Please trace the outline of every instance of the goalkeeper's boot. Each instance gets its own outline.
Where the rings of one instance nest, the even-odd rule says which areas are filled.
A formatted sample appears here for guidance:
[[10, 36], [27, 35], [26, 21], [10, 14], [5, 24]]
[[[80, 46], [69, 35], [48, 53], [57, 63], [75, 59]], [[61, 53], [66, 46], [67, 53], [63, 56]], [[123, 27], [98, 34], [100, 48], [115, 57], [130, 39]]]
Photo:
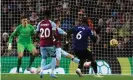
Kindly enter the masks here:
[[78, 77], [83, 77], [83, 75], [80, 69], [78, 68], [76, 71], [76, 73], [80, 76]]
[[51, 78], [56, 78], [58, 77], [54, 74], [50, 74]]
[[34, 72], [31, 68], [27, 67], [27, 71], [30, 71], [30, 73], [34, 73]]

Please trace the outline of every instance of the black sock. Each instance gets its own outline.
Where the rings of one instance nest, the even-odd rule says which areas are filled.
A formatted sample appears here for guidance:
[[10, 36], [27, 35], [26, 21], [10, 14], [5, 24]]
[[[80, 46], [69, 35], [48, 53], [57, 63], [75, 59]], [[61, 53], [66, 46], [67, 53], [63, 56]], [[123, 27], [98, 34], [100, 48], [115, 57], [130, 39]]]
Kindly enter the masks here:
[[84, 60], [82, 59], [80, 59], [78, 66], [78, 67], [81, 71], [81, 72], [85, 71], [83, 69]]
[[28, 68], [30, 68], [35, 58], [35, 56], [33, 55], [31, 56], [30, 57], [30, 62]]
[[21, 65], [22, 61], [22, 58], [18, 58], [17, 70], [18, 74], [19, 73], [19, 69]]
[[91, 64], [93, 69], [95, 73], [96, 75], [97, 73], [97, 63], [96, 62], [92, 62]]
[[59, 66], [54, 67], [57, 68], [59, 68]]
[[83, 65], [81, 60], [78, 65], [78, 68], [81, 69], [83, 68]]

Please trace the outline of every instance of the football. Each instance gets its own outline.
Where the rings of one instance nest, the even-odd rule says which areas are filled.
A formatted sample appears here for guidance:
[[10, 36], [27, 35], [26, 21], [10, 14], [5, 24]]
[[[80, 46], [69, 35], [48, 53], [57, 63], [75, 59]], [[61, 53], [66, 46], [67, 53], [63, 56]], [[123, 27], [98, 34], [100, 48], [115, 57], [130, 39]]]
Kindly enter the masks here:
[[110, 39], [110, 46], [115, 47], [119, 46], [118, 45], [118, 41], [116, 39], [112, 39], [111, 41]]

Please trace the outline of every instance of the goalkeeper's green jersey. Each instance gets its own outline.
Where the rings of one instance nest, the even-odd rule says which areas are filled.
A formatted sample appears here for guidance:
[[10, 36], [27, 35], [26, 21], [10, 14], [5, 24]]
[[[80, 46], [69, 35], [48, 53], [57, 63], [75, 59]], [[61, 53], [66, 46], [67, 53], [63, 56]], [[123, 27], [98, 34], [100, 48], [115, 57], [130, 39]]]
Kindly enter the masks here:
[[19, 24], [13, 33], [12, 33], [10, 37], [8, 42], [11, 43], [12, 43], [13, 37], [17, 35], [18, 36], [18, 40], [17, 43], [20, 43], [24, 45], [28, 44], [33, 43], [32, 39], [32, 35], [36, 34], [35, 33], [35, 29], [32, 25], [28, 24], [24, 27], [21, 23], [20, 26]]

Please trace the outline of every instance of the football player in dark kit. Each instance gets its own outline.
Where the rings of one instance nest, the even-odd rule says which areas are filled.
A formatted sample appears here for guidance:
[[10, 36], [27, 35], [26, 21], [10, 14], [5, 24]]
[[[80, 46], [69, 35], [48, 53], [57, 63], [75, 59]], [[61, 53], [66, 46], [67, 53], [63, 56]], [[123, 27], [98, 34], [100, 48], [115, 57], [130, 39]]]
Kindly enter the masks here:
[[88, 21], [89, 18], [87, 17], [83, 17], [81, 21], [81, 24], [73, 27], [68, 33], [70, 38], [70, 34], [73, 34], [72, 47], [73, 50], [75, 54], [80, 60], [78, 67], [78, 70], [77, 68], [76, 72], [80, 77], [83, 76], [82, 71], [84, 74], [84, 68], [85, 68], [84, 64], [87, 60], [87, 62], [91, 62], [91, 65], [96, 75], [100, 77], [101, 76], [97, 74], [97, 64], [94, 58], [93, 59], [93, 55], [92, 52], [87, 49], [88, 47], [88, 38], [89, 36], [91, 40], [95, 43], [97, 42], [98, 38], [95, 31], [93, 31], [89, 28]]

